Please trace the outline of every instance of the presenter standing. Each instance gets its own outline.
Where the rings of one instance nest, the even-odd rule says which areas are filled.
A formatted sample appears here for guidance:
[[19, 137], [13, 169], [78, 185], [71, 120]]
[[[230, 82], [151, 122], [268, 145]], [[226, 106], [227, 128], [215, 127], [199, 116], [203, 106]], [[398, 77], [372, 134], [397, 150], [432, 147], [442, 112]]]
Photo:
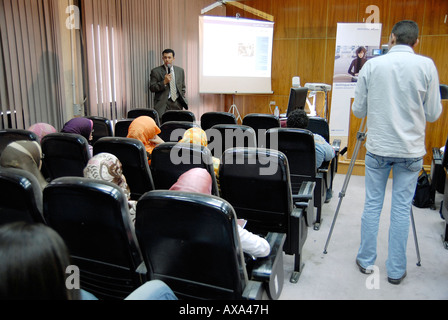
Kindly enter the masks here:
[[425, 132], [426, 122], [435, 122], [439, 117], [442, 110], [439, 85], [438, 72], [432, 60], [414, 53], [414, 49], [418, 42], [419, 29], [415, 21], [399, 21], [393, 28], [389, 40], [389, 53], [367, 61], [359, 73], [353, 108], [354, 115], [359, 118], [367, 117], [367, 134], [365, 168], [365, 186], [366, 190], [364, 210], [361, 221], [361, 242], [356, 262], [361, 272], [371, 274], [377, 255], [377, 240], [380, 216], [382, 209], [387, 181], [392, 169], [393, 175], [392, 198], [390, 217], [388, 252], [386, 267], [389, 283], [400, 284], [406, 275], [406, 249], [408, 237], [413, 196], [415, 192], [418, 176], [423, 164], [423, 157], [426, 153], [425, 142]]
[[188, 109], [188, 104], [186, 96], [185, 73], [183, 69], [173, 65], [175, 60], [175, 52], [171, 49], [165, 49], [162, 53], [163, 65], [155, 68], [151, 71], [150, 80], [150, 91], [154, 93], [154, 109], [158, 112], [160, 117], [168, 110], [177, 110]]

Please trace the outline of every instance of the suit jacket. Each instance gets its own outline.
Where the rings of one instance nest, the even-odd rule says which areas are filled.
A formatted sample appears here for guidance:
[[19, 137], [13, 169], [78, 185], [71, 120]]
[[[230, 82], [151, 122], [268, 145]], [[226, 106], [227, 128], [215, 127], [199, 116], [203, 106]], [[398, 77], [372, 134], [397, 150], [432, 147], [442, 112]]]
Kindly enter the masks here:
[[[165, 113], [166, 109], [166, 103], [167, 103], [170, 91], [170, 85], [164, 85], [164, 79], [166, 74], [166, 70], [164, 65], [162, 65], [153, 69], [152, 69], [150, 77], [150, 91], [155, 93], [154, 98], [154, 107], [161, 117]], [[176, 86], [178, 94], [178, 101], [184, 108], [188, 110], [188, 104], [186, 96], [185, 73], [183, 69], [177, 66], [173, 66], [175, 75]]]

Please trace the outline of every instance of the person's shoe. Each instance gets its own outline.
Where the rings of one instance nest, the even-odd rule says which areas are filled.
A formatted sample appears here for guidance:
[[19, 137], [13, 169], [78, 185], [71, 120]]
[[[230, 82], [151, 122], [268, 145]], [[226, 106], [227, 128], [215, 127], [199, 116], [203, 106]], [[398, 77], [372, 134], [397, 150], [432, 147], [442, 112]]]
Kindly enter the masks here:
[[358, 260], [356, 258], [356, 263], [361, 273], [366, 274], [371, 274], [373, 273], [373, 269], [367, 269], [361, 266]]
[[333, 196], [333, 191], [330, 189], [328, 189], [326, 193], [326, 198], [324, 203], [329, 203], [331, 200]]
[[406, 270], [405, 272], [401, 278], [397, 279], [393, 279], [389, 277], [388, 278], [388, 282], [395, 285], [399, 285], [406, 276], [407, 274]]

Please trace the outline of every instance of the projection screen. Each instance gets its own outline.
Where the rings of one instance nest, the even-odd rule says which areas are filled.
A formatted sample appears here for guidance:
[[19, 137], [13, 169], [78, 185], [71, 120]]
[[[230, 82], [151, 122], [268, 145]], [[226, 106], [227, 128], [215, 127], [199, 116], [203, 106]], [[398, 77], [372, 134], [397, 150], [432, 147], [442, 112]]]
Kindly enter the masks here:
[[199, 16], [200, 43], [199, 52], [199, 93], [245, 94], [272, 94], [271, 80], [273, 34], [274, 22], [229, 17]]

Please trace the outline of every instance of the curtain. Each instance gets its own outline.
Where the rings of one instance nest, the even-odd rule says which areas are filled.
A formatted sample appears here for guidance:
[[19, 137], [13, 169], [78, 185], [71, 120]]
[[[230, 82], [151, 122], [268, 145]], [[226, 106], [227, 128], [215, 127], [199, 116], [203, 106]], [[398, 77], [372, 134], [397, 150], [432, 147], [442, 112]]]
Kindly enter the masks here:
[[[162, 51], [168, 47], [176, 52], [175, 64], [185, 69], [186, 74], [187, 96], [191, 109], [198, 118], [204, 111], [218, 109], [223, 101], [221, 96], [203, 96], [199, 94], [198, 77], [198, 44], [199, 40], [198, 19], [201, 9], [211, 3], [207, 0], [84, 0], [82, 9], [86, 43], [88, 86], [88, 113], [114, 120], [125, 118], [128, 110], [136, 108], [153, 108], [153, 95], [149, 90], [150, 73], [153, 68], [162, 64]], [[226, 13], [224, 9], [217, 9], [220, 16]]]
[[64, 79], [62, 70], [61, 43], [58, 0], [0, 0], [0, 107], [3, 128], [8, 127], [7, 113], [11, 115], [11, 128], [25, 129], [37, 122], [46, 122], [60, 129], [64, 122], [65, 106]]

